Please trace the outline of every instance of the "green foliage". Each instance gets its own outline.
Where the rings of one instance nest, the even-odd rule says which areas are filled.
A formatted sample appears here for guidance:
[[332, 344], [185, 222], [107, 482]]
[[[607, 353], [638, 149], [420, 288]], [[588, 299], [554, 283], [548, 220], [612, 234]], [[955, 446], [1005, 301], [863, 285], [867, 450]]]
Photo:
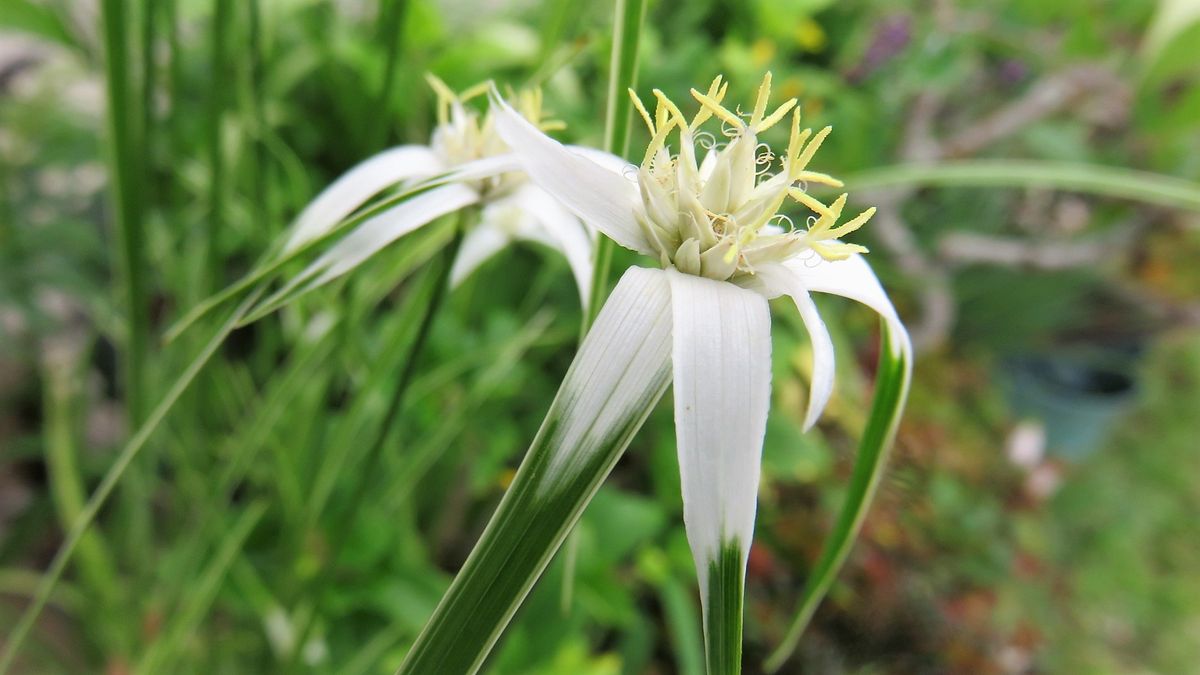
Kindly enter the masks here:
[[[608, 3], [324, 2], [289, 0], [231, 2], [218, 23], [212, 1], [164, 0], [145, 24], [147, 2], [127, 2], [122, 102], [133, 132], [116, 160], [106, 126], [100, 24], [70, 1], [0, 0], [0, 26], [36, 43], [31, 64], [4, 63], [0, 84], [0, 617], [6, 639], [31, 598], [48, 603], [18, 658], [19, 672], [394, 672], [488, 523], [573, 356], [582, 319], [566, 265], [527, 247], [489, 263], [445, 300], [394, 428], [381, 425], [423, 307], [418, 276], [452, 232], [449, 223], [381, 253], [352, 275], [282, 303], [276, 312], [236, 331], [227, 320], [258, 281], [292, 278], [314, 257], [315, 247], [263, 268], [287, 223], [320, 188], [354, 163], [390, 144], [427, 142], [434, 115], [425, 70], [460, 88], [491, 77], [501, 84], [542, 83], [550, 110], [569, 123], [564, 140], [602, 145], [612, 28]], [[1188, 235], [1200, 167], [1200, 94], [1194, 60], [1195, 25], [1147, 44], [1156, 6], [1136, 0], [954, 2], [938, 13], [922, 1], [647, 2], [636, 83], [680, 99], [722, 71], [741, 100], [770, 68], [780, 91], [799, 97], [809, 125], [835, 124], [821, 170], [915, 191], [902, 210], [919, 249], [933, 255], [947, 233], [967, 231], [1058, 246], [1140, 222], [1135, 239], [1099, 264], [1063, 271], [950, 266], [957, 322], [948, 348], [918, 360], [911, 413], [862, 534], [783, 672], [988, 672], [1002, 653], [1046, 672], [1187, 672], [1200, 658], [1195, 638], [1197, 477], [1194, 411], [1200, 404], [1200, 353], [1193, 331], [1165, 323], [1194, 309], [1196, 237]], [[695, 572], [684, 536], [669, 405], [659, 405], [581, 518], [572, 550], [553, 561], [485, 667], [496, 674], [704, 672]], [[754, 673], [784, 638], [848, 492], [878, 356], [873, 321], [832, 304], [822, 307], [839, 344], [839, 385], [825, 423], [802, 435], [808, 338], [783, 320], [775, 342], [774, 401], [765, 448], [759, 531], [748, 572], [745, 665]], [[1150, 307], [1154, 329], [1136, 411], [1093, 460], [1065, 471], [1057, 494], [1036, 500], [1001, 452], [1011, 424], [993, 367], [999, 355], [1100, 334], [1127, 313], [1098, 304], [1097, 296], [1131, 294]], [[1025, 95], [1039, 78], [1084, 60], [1111, 66], [1122, 89], [1054, 112], [978, 152], [969, 165], [916, 167], [901, 152], [917, 96], [942, 98], [931, 132], [944, 139]], [[143, 279], [145, 392], [153, 432], [131, 437], [121, 376], [130, 336], [111, 193], [131, 186], [142, 209]], [[905, 317], [919, 318], [924, 284], [868, 225], [861, 233]], [[212, 289], [252, 279], [168, 342], [163, 339]], [[1087, 207], [1081, 230], [1062, 229], [1056, 214], [1064, 194]], [[113, 479], [137, 455], [145, 491]], [[364, 470], [370, 438], [388, 438], [375, 470]], [[144, 80], [141, 40], [147, 25], [157, 54]], [[115, 183], [106, 161], [144, 161]], [[47, 562], [65, 539], [76, 556]], [[613, 271], [636, 259], [615, 250]], [[56, 346], [68, 350], [65, 362], [44, 358]], [[123, 508], [99, 508], [110, 489]], [[647, 140], [634, 124], [630, 148]]]

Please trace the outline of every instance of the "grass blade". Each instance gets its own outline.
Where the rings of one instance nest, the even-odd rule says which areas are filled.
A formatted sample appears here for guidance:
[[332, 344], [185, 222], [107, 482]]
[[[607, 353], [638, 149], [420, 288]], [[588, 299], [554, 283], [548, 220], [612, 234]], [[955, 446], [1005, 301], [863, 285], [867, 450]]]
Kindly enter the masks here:
[[140, 673], [174, 672], [169, 666], [171, 658], [179, 652], [182, 643], [193, 634], [214, 600], [222, 580], [250, 533], [266, 511], [266, 503], [260, 502], [250, 505], [229, 529], [208, 567], [198, 578], [178, 612], [172, 614], [172, 623], [161, 633], [162, 637], [150, 647], [134, 671]]
[[259, 296], [255, 292], [233, 312], [179, 377], [122, 450], [72, 525], [35, 592], [33, 598], [9, 636], [0, 657], [0, 675], [8, 672], [39, 614], [46, 604], [72, 556], [107, 499], [163, 420], [236, 325], [238, 319]]
[[477, 672], [497, 639], [582, 512], [670, 382], [671, 322], [669, 289], [660, 272], [631, 268], [620, 282], [578, 352], [540, 429], [508, 490], [476, 546], [415, 643], [398, 672], [404, 675], [431, 673], [462, 675]]
[[1084, 192], [1104, 196], [1136, 200], [1168, 207], [1200, 211], [1200, 183], [1164, 175], [1124, 168], [1087, 164], [1034, 160], [971, 160], [946, 162], [928, 165], [900, 165], [870, 170], [846, 177], [845, 182], [849, 189], [857, 190], [905, 186], [969, 187], [1036, 187]]
[[[907, 337], [893, 333], [885, 320], [883, 327], [885, 344], [882, 346], [873, 405], [859, 444], [858, 454], [845, 501], [806, 587], [794, 619], [782, 643], [768, 658], [763, 668], [770, 673], [778, 671], [795, 650], [802, 634], [846, 559], [864, 520], [883, 473], [890, 448], [906, 401], [912, 372], [911, 349], [907, 347]], [[901, 342], [905, 348], [892, 349]]]
[[[645, 0], [616, 0], [615, 7], [609, 83], [606, 109], [604, 149], [611, 153], [622, 157], [627, 154], [629, 141], [629, 126], [632, 109], [632, 103], [627, 92], [636, 85], [636, 80], [640, 38], [646, 7]], [[592, 294], [588, 310], [584, 314], [583, 333], [594, 320], [608, 293], [611, 262], [615, 244], [608, 237], [599, 237], [594, 255]]]

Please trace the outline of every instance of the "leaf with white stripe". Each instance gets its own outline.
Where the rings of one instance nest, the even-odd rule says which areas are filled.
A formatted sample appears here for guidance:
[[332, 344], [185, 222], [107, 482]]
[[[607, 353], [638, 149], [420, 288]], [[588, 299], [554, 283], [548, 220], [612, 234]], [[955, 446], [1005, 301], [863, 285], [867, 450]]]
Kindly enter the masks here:
[[407, 675], [432, 673], [469, 674], [477, 671], [501, 633], [599, 487], [670, 383], [671, 331], [670, 288], [662, 272], [633, 267], [622, 277], [582, 344], [541, 427], [508, 490], [475, 547], [397, 673]]

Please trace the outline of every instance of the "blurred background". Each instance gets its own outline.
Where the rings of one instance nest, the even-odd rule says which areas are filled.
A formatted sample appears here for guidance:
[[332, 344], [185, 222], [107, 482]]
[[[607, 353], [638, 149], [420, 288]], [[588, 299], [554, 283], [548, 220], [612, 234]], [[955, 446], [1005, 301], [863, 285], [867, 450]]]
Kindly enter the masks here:
[[[1188, 673], [1200, 663], [1200, 143], [1200, 4], [1192, 0], [844, 0], [648, 0], [638, 89], [660, 88], [677, 101], [723, 72], [736, 102], [749, 100], [764, 70], [773, 70], [779, 96], [798, 96], [810, 126], [834, 125], [815, 167], [846, 179], [855, 206], [881, 209], [859, 235], [919, 347], [914, 387], [884, 484], [850, 559], [784, 673]], [[165, 347], [161, 336], [187, 309], [248, 271], [316, 192], [352, 164], [394, 143], [427, 143], [435, 105], [422, 74], [433, 71], [458, 90], [488, 78], [516, 86], [540, 84], [569, 141], [600, 146], [612, 18], [610, 2], [456, 0], [136, 0], [105, 24], [95, 0], [0, 0], [0, 642], [74, 519], [129, 436], [221, 325], [219, 312]], [[534, 433], [573, 354], [580, 319], [576, 291], [562, 258], [528, 246], [493, 261], [448, 298], [378, 472], [357, 471], [413, 330], [415, 280], [435, 249], [408, 238], [347, 279], [231, 335], [165, 419], [81, 544], [21, 655], [18, 673], [391, 673], [477, 538]], [[693, 564], [684, 538], [670, 407], [665, 401], [641, 431], [493, 655], [487, 672], [532, 675], [703, 672]], [[792, 311], [776, 316], [774, 395], [748, 586], [746, 669], [753, 674], [780, 640], [841, 499], [869, 402], [879, 333], [873, 315], [838, 299], [819, 301], [840, 348], [836, 396], [818, 429], [801, 434], [809, 365], [808, 339]], [[120, 286], [114, 207], [140, 224], [145, 319], [132, 322]], [[131, 334], [145, 339], [145, 391], [129, 396], [120, 371]], [[106, 106], [115, 100], [133, 160], [114, 165]], [[127, 44], [128, 59], [105, 72], [105, 38]], [[959, 163], [993, 160], [984, 179], [968, 180]], [[115, 165], [132, 188], [114, 201], [109, 180]], [[632, 154], [640, 156], [646, 132], [635, 125]], [[1097, 174], [1097, 165], [1150, 172]]]

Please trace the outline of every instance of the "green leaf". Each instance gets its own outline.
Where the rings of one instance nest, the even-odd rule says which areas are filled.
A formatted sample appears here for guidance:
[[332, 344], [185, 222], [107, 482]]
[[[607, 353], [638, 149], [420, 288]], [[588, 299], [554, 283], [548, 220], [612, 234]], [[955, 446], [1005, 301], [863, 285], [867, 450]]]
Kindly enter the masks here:
[[1200, 184], [1175, 177], [1124, 168], [1087, 164], [1034, 160], [970, 160], [945, 162], [927, 165], [913, 164], [892, 166], [866, 171], [847, 177], [845, 182], [849, 189], [856, 190], [900, 186], [972, 187], [1029, 187], [1067, 190], [1141, 201], [1169, 207], [1200, 211]]
[[253, 292], [226, 320], [173, 384], [122, 450], [74, 521], [35, 591], [32, 599], [14, 628], [8, 635], [4, 649], [0, 654], [0, 675], [8, 672], [41, 611], [46, 605], [71, 558], [114, 489], [158, 427], [205, 365], [212, 357], [233, 329], [237, 321], [260, 296]]
[[63, 17], [52, 7], [26, 0], [4, 0], [3, 11], [0, 15], [0, 28], [13, 29], [35, 35], [76, 49], [78, 45]]
[[195, 634], [200, 623], [212, 605], [224, 577], [251, 532], [266, 511], [266, 503], [258, 502], [246, 508], [238, 519], [231, 526], [207, 567], [190, 588], [188, 594], [163, 631], [159, 640], [153, 643], [144, 655], [134, 672], [139, 673], [173, 672], [172, 659], [178, 659], [187, 640]]
[[456, 675], [476, 672], [509, 621], [611, 469], [670, 383], [671, 326], [670, 291], [661, 271], [631, 268], [620, 281], [580, 348], [539, 431], [508, 490], [476, 546], [409, 653], [398, 673]]
[[1158, 10], [1144, 37], [1141, 49], [1141, 56], [1144, 67], [1152, 67], [1159, 59], [1167, 48], [1188, 29], [1200, 22], [1200, 0], [1160, 0]]
[[802, 634], [844, 563], [860, 530], [882, 476], [891, 445], [906, 401], [912, 372], [911, 350], [897, 348], [906, 338], [893, 332], [883, 320], [884, 342], [881, 351], [873, 405], [859, 444], [858, 456], [852, 474], [845, 502], [809, 580], [793, 621], [782, 643], [768, 658], [764, 667], [767, 672], [777, 672], [795, 650]]

